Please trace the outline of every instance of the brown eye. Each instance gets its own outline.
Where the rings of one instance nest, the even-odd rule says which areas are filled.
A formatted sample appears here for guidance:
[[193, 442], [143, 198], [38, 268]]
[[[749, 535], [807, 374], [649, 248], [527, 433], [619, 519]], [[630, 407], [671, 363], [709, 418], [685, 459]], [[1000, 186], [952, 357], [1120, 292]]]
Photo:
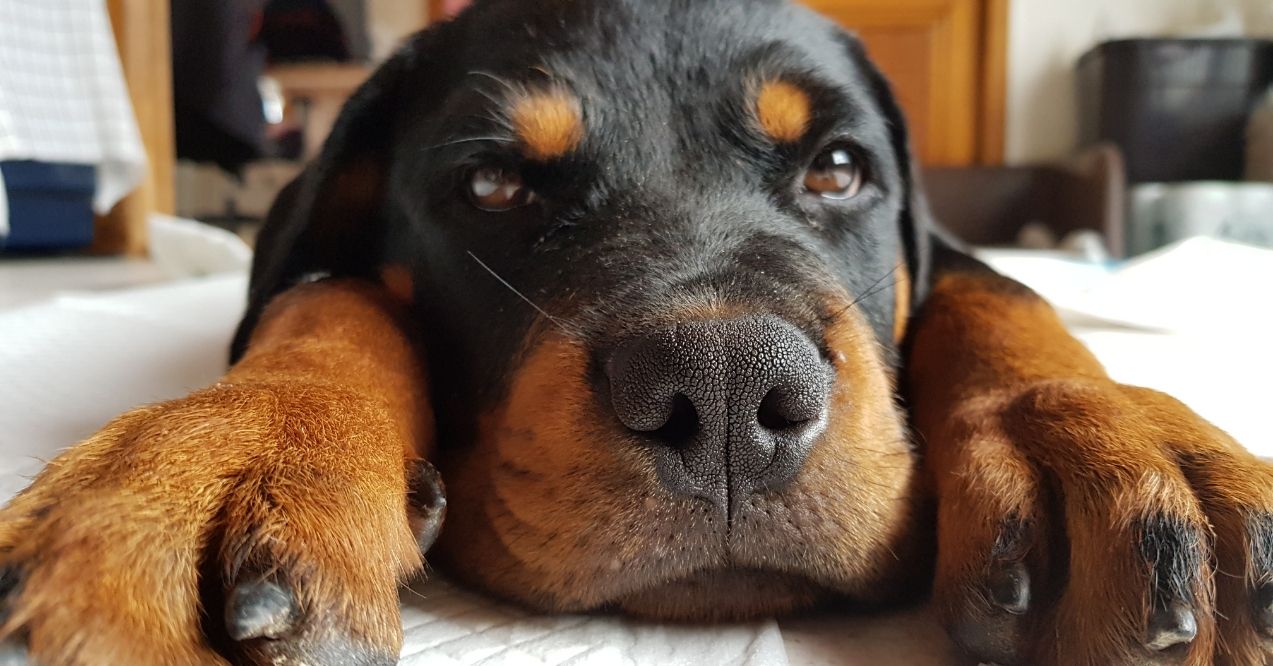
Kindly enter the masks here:
[[833, 200], [846, 200], [855, 196], [860, 190], [863, 180], [862, 170], [851, 150], [841, 147], [826, 149], [813, 162], [804, 175], [804, 187], [809, 193]]
[[474, 205], [480, 209], [492, 212], [502, 212], [523, 206], [534, 201], [534, 194], [524, 183], [521, 176], [514, 171], [490, 167], [484, 167], [473, 171], [469, 177], [469, 195]]

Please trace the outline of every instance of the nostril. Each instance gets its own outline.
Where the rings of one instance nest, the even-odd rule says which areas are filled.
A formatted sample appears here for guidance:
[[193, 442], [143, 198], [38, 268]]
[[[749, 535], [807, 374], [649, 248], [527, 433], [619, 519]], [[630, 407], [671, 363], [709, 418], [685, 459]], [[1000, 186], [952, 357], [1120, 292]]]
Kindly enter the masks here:
[[798, 429], [805, 424], [817, 418], [816, 410], [805, 409], [800, 403], [805, 401], [794, 399], [791, 393], [783, 387], [775, 387], [768, 392], [762, 400], [757, 411], [757, 421], [759, 425], [769, 431], [780, 432]]
[[667, 421], [660, 427], [648, 433], [664, 444], [674, 447], [681, 447], [689, 444], [698, 433], [699, 429], [699, 418], [697, 410], [690, 399], [683, 394], [678, 393], [674, 396], [671, 411]]
[[797, 425], [801, 422], [792, 420], [783, 407], [783, 393], [778, 387], [769, 391], [762, 400], [757, 412], [757, 421], [763, 428], [773, 431], [782, 431]]

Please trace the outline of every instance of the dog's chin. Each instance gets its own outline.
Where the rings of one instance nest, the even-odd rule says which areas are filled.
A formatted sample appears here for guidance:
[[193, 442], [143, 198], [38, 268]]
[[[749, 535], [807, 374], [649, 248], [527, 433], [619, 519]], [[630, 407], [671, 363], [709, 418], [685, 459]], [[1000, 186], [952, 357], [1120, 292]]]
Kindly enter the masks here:
[[735, 621], [786, 615], [813, 608], [830, 600], [833, 593], [802, 576], [754, 569], [731, 569], [698, 572], [618, 599], [614, 605], [624, 613], [643, 618], [687, 622]]

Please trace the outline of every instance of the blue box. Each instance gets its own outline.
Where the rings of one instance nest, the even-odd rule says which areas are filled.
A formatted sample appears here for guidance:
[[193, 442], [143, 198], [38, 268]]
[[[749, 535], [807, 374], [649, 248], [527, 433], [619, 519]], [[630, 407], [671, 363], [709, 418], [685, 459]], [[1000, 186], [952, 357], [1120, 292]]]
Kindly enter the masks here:
[[0, 169], [7, 195], [9, 214], [9, 236], [0, 236], [0, 250], [54, 250], [78, 248], [91, 244], [93, 237], [93, 221], [92, 200], [95, 189], [95, 168], [91, 165], [45, 163], [33, 161], [0, 161]]

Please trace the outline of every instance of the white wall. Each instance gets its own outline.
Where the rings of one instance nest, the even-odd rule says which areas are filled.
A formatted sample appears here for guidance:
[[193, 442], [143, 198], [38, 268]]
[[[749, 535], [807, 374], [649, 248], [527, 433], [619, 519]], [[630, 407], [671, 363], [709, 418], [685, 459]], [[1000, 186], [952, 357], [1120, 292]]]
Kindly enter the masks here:
[[1209, 24], [1225, 24], [1227, 37], [1241, 31], [1254, 35], [1273, 37], [1273, 0], [1012, 0], [1009, 21], [1007, 114], [1004, 155], [1009, 162], [1037, 161], [1063, 156], [1076, 147], [1077, 119], [1074, 65], [1086, 50], [1106, 39], [1134, 36], [1175, 36]]
[[379, 61], [392, 54], [399, 42], [408, 35], [422, 28], [426, 22], [426, 3], [422, 0], [367, 0], [367, 21], [373, 59]]

